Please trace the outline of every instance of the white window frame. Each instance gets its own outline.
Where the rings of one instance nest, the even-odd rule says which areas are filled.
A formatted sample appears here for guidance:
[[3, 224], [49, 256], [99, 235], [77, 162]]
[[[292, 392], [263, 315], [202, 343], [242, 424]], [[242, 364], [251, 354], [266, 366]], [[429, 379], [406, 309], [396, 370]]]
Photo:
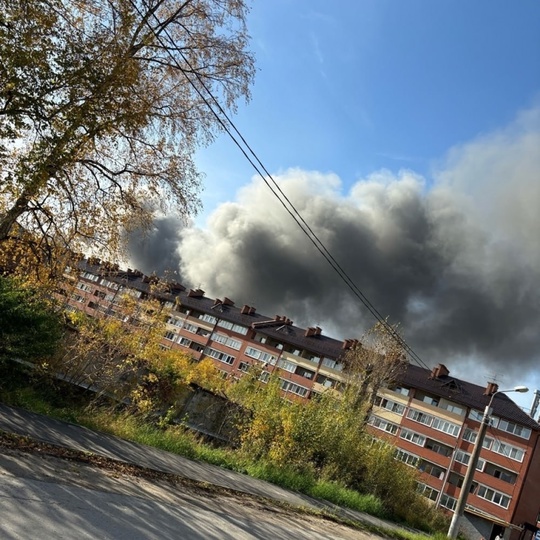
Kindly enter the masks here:
[[419, 446], [424, 447], [426, 441], [426, 437], [420, 434], [410, 430], [403, 428], [402, 427], [399, 437], [410, 442]]
[[[491, 503], [506, 509], [509, 508], [512, 497], [507, 494], [493, 489], [493, 488], [486, 486], [482, 484], [479, 484], [476, 493], [477, 496]], [[506, 498], [507, 504], [505, 505], [500, 503]]]

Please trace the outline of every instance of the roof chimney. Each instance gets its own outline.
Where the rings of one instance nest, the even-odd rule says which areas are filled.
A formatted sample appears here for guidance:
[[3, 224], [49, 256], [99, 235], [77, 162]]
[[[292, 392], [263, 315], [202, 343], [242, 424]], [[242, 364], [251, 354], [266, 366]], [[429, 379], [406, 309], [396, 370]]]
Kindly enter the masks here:
[[438, 364], [437, 366], [433, 368], [430, 377], [432, 379], [436, 379], [442, 376], [448, 376], [450, 372], [449, 371], [447, 367], [443, 364]]
[[234, 301], [233, 301], [227, 297], [224, 297], [223, 302], [224, 305], [233, 306], [234, 306]]
[[188, 291], [188, 296], [191, 297], [199, 298], [204, 296], [204, 291], [200, 289], [190, 289], [189, 293]]
[[171, 291], [175, 292], [180, 291], [185, 291], [186, 288], [181, 284], [178, 282], [170, 282], [169, 286], [170, 284]]
[[308, 327], [305, 332], [305, 337], [317, 336], [321, 334], [321, 328], [317, 326], [318, 327]]
[[486, 388], [483, 395], [490, 396], [492, 395], [498, 391], [498, 384], [494, 382], [488, 382]]

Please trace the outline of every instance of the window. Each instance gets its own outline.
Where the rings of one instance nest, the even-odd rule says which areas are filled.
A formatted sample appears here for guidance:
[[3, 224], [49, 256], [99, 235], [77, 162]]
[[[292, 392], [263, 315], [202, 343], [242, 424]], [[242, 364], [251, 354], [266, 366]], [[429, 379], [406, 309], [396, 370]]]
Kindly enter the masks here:
[[212, 340], [239, 351], [242, 343], [238, 340], [225, 335], [224, 334], [214, 333], [212, 336]]
[[[463, 440], [467, 441], [474, 444], [476, 440], [477, 436], [477, 432], [469, 428], [466, 428], [463, 435]], [[485, 437], [483, 443], [483, 448], [490, 449], [492, 445], [493, 441], [493, 439], [489, 437]]]
[[244, 326], [232, 323], [233, 322], [222, 320], [218, 320], [217, 325], [223, 328], [228, 329], [241, 334], [246, 335], [248, 331], [248, 328]]
[[[483, 418], [483, 413], [484, 412], [473, 409], [471, 409], [468, 416], [471, 419], [481, 423]], [[491, 415], [490, 420], [490, 425], [493, 427], [497, 427], [499, 420], [499, 418]]]
[[335, 369], [336, 363], [336, 361], [332, 359], [324, 357], [323, 360], [322, 365], [331, 369]]
[[481, 423], [483, 418], [483, 412], [478, 410], [472, 409], [471, 409], [468, 416], [471, 419]]
[[372, 414], [368, 422], [371, 425], [376, 428], [391, 434], [396, 434], [399, 426], [386, 420], [373, 415]]
[[283, 369], [289, 372], [294, 373], [297, 367], [297, 364], [287, 361], [282, 359], [278, 361], [278, 366]]
[[498, 424], [498, 428], [502, 430], [528, 440], [531, 434], [531, 429], [527, 428], [523, 426], [503, 419], [501, 419]]
[[418, 469], [423, 472], [439, 479], [443, 479], [446, 471], [445, 469], [435, 464], [422, 460], [419, 465]]
[[426, 443], [424, 446], [428, 449], [439, 454], [447, 457], [452, 454], [452, 448], [443, 444], [438, 442], [431, 439], [427, 439]]
[[184, 337], [178, 337], [177, 341], [178, 343], [179, 344], [185, 347], [191, 347], [192, 343], [193, 343], [192, 340], [189, 339]]
[[504, 508], [508, 508], [510, 501], [510, 497], [502, 493], [487, 487], [488, 486], [479, 485], [477, 493], [477, 496], [493, 503]]
[[458, 500], [446, 494], [441, 495], [440, 504], [443, 507], [448, 509], [452, 511], [455, 510], [456, 505]]
[[399, 386], [392, 389], [395, 392], [401, 394], [405, 396], [408, 396], [410, 392], [410, 389], [405, 387], [404, 387]]
[[464, 409], [461, 407], [450, 403], [446, 403], [440, 406], [450, 412], [454, 413], [455, 414], [461, 415], [464, 413]]
[[231, 365], [234, 363], [235, 358], [232, 356], [218, 350], [208, 347], [204, 349], [204, 354], [213, 358], [221, 362]]
[[104, 286], [110, 289], [117, 290], [120, 288], [120, 285], [114, 282], [104, 279], [103, 279], [101, 283]]
[[90, 286], [83, 282], [79, 282], [76, 287], [82, 291], [91, 292], [93, 291], [93, 287]]
[[442, 432], [447, 433], [455, 437], [459, 436], [460, 426], [444, 420], [438, 418], [434, 418], [432, 423], [432, 427], [437, 430]]
[[304, 397], [308, 394], [308, 389], [296, 384], [289, 381], [283, 380], [285, 379], [280, 379], [280, 386], [283, 391], [288, 392]]
[[[468, 465], [470, 460], [471, 455], [461, 450], [457, 450], [455, 456], [455, 461], [461, 463], [465, 465]], [[476, 470], [483, 471], [486, 461], [481, 458], [479, 458], [476, 468]]]
[[517, 478], [517, 474], [513, 472], [507, 470], [494, 464], [487, 462], [483, 472], [490, 475], [503, 481], [511, 484], [515, 484]]
[[497, 440], [493, 442], [492, 450], [497, 453], [519, 462], [522, 462], [526, 451], [522, 448], [506, 443]]
[[83, 296], [73, 293], [70, 298], [77, 302], [83, 302], [85, 300]]
[[330, 388], [336, 386], [337, 381], [334, 380], [323, 375], [319, 373], [316, 378], [316, 382], [326, 387], [326, 388]]
[[173, 325], [178, 327], [182, 327], [184, 321], [183, 320], [172, 316], [168, 318], [167, 324]]
[[238, 369], [243, 372], [248, 372], [251, 365], [248, 363], [244, 362], [240, 362]]
[[264, 351], [257, 349], [253, 347], [248, 346], [244, 352], [245, 355], [258, 360], [264, 362], [271, 364], [275, 364], [277, 360], [276, 356]]
[[427, 395], [425, 395], [422, 400], [425, 404], [426, 403], [430, 405], [437, 406], [439, 405], [439, 399], [440, 398]]
[[183, 328], [187, 331], [194, 333], [198, 333], [197, 332], [199, 329], [199, 327], [190, 323], [186, 322], [184, 322]]
[[435, 501], [436, 501], [439, 494], [439, 491], [438, 491], [431, 487], [427, 485], [422, 483], [418, 483], [417, 488], [418, 492], [422, 495], [430, 500]]
[[174, 332], [168, 331], [165, 334], [165, 339], [172, 341], [176, 341], [177, 336]]
[[432, 426], [431, 425], [435, 417], [414, 409], [409, 409], [407, 416], [410, 419], [428, 426]]
[[135, 298], [141, 298], [142, 294], [142, 292], [134, 289], [127, 289], [126, 292], [129, 295]]
[[376, 396], [374, 405], [383, 408], [400, 415], [404, 415], [403, 414], [405, 410], [405, 406], [403, 405], [379, 396]]
[[95, 282], [99, 281], [99, 279], [100, 279], [98, 275], [95, 275], [89, 272], [84, 272], [82, 275], [82, 277]]
[[201, 314], [197, 317], [200, 319], [206, 322], [208, 322], [212, 324], [214, 324], [217, 322], [217, 318], [209, 314]]
[[198, 327], [196, 331], [196, 334], [202, 336], [202, 337], [206, 337], [210, 335], [210, 331], [207, 330], [203, 328]]
[[400, 438], [407, 440], [412, 443], [420, 446], [424, 446], [426, 439], [425, 437], [419, 434], [409, 430], [402, 428], [400, 434]]
[[400, 449], [398, 449], [396, 453], [396, 459], [403, 462], [408, 465], [414, 467], [418, 465], [419, 460], [418, 456], [415, 456], [415, 455]]
[[296, 369], [296, 374], [308, 379], [312, 380], [314, 378], [315, 372], [306, 369], [300, 366], [299, 365]]

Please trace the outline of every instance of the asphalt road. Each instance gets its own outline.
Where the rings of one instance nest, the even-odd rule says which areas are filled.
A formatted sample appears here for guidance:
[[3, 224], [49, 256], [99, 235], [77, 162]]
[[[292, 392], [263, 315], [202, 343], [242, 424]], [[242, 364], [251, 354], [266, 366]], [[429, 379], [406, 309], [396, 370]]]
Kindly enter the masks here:
[[[35, 440], [49, 443], [54, 445], [92, 453], [158, 471], [171, 473], [187, 478], [248, 494], [284, 502], [296, 507], [331, 510], [342, 517], [388, 528], [400, 528], [394, 524], [386, 522], [369, 515], [342, 508], [296, 493], [281, 488], [269, 483], [204, 463], [193, 461], [171, 453], [127, 441], [66, 422], [55, 420], [45, 416], [0, 404], [0, 430], [28, 436]], [[96, 523], [103, 521], [109, 528], [123, 515], [121, 523], [129, 523], [129, 505], [124, 508], [125, 501], [114, 503], [118, 498], [113, 498], [105, 505], [114, 509], [114, 516], [107, 518], [104, 514]], [[28, 497], [28, 504], [35, 507], [36, 511], [56, 516], [61, 514], [58, 504], [48, 507], [45, 495], [36, 498]], [[72, 500], [77, 503], [82, 515], [89, 509], [79, 489], [74, 488], [73, 496], [64, 500]], [[165, 509], [158, 505], [152, 511], [149, 505], [147, 517], [152, 517], [152, 512], [161, 517], [165, 513], [180, 518], [179, 510]], [[216, 538], [303, 538], [303, 536], [239, 536], [240, 531], [236, 530], [233, 536], [228, 536], [221, 530], [224, 535]], [[4, 536], [8, 538], [73, 538], [59, 531], [60, 536]], [[22, 493], [30, 493], [33, 489], [23, 483], [19, 486]], [[215, 538], [207, 531], [200, 538]], [[47, 495], [53, 498], [61, 492], [55, 491]], [[177, 536], [174, 538], [199, 538], [198, 536]], [[139, 527], [144, 527], [138, 518], [134, 518]], [[89, 503], [96, 510], [99, 506], [95, 503]], [[110, 538], [98, 535], [91, 538]], [[6, 516], [3, 507], [0, 516]], [[154, 538], [142, 535], [137, 538]], [[162, 539], [170, 536], [155, 536]], [[109, 536], [114, 539], [122, 536]], [[93, 500], [89, 494], [88, 502]], [[14, 492], [14, 484], [10, 489]], [[145, 534], [152, 532], [145, 530]]]
[[330, 521], [277, 508], [270, 510], [259, 503], [232, 496], [212, 496], [190, 491], [164, 482], [146, 480], [103, 471], [90, 466], [67, 462], [63, 459], [24, 454], [14, 451], [0, 455], [0, 537], [4, 540], [53, 540], [68, 539], [79, 540], [102, 539], [106, 540], [173, 539], [200, 540], [207, 539], [256, 540], [275, 539], [324, 540], [328, 539], [367, 540], [369, 535]]

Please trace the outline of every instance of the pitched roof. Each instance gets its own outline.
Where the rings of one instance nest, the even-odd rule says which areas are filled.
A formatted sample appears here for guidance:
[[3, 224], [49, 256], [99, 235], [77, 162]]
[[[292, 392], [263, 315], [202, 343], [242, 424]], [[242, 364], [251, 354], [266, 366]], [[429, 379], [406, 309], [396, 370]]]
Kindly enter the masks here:
[[[454, 402], [483, 412], [492, 397], [484, 394], [485, 387], [447, 375], [441, 375], [434, 379], [430, 370], [409, 364], [400, 382], [405, 386], [416, 388], [437, 396], [446, 398]], [[493, 415], [506, 419], [535, 430], [540, 430], [540, 425], [522, 410], [510, 397], [503, 393], [499, 393], [494, 396], [492, 404]]]
[[[232, 304], [217, 301], [204, 296], [204, 292], [200, 291], [201, 295], [193, 296], [183, 287], [179, 287], [175, 290], [157, 290], [143, 273], [135, 270], [124, 271], [119, 269], [107, 270], [103, 265], [91, 260], [80, 260], [79, 265], [80, 270], [89, 272], [95, 275], [100, 275], [109, 280], [154, 296], [171, 301], [178, 301], [183, 306], [206, 313], [227, 321], [249, 327], [254, 323], [258, 323], [254, 327], [257, 332], [302, 349], [306, 349], [318, 355], [336, 359], [344, 352], [343, 341], [334, 339], [321, 334], [309, 336], [305, 336], [306, 330], [290, 324], [286, 324], [266, 315], [260, 314], [255, 311], [248, 314], [242, 313], [242, 309]], [[268, 326], [260, 323], [272, 323]]]

